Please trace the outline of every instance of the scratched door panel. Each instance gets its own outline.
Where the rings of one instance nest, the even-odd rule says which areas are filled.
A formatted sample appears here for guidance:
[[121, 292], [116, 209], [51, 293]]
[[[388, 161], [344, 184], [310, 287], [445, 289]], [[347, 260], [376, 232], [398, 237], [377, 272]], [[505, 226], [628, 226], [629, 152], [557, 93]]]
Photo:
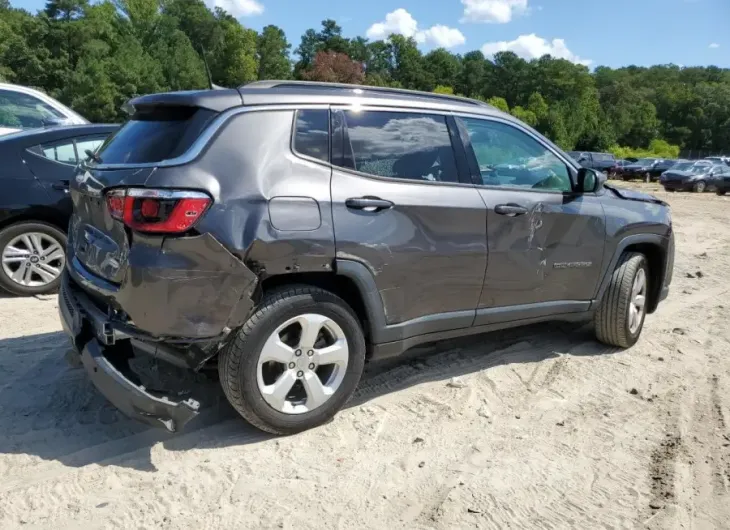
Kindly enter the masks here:
[[[602, 206], [596, 197], [588, 195], [565, 195], [558, 193], [480, 188], [479, 191], [487, 207], [488, 266], [478, 308], [496, 307], [562, 300], [590, 300], [599, 278], [605, 240], [605, 218]], [[513, 204], [525, 207], [528, 213], [512, 217], [495, 213], [495, 206], [504, 204]]]

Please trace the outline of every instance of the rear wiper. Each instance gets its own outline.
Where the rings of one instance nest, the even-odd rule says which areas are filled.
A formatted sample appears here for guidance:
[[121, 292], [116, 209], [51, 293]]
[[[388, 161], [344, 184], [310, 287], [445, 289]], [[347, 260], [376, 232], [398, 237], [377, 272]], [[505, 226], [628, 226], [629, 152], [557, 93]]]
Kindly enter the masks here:
[[85, 152], [86, 156], [91, 159], [97, 163], [100, 164], [102, 163], [102, 159], [95, 153], [88, 149], [86, 149]]

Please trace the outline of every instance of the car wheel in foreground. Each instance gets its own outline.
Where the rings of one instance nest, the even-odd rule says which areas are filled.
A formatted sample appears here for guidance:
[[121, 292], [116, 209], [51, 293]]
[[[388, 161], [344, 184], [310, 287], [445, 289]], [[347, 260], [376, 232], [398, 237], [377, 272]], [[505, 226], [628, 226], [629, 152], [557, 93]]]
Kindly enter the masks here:
[[643, 254], [630, 252], [625, 252], [621, 256], [604, 295], [594, 317], [597, 339], [603, 343], [619, 347], [627, 348], [635, 344], [641, 334], [646, 314], [646, 306], [648, 290], [648, 272], [647, 261]]
[[66, 236], [57, 228], [48, 224], [36, 222], [21, 222], [9, 226], [0, 231], [0, 286], [11, 293], [22, 296], [42, 294], [52, 292], [58, 288], [65, 263]]
[[693, 191], [699, 193], [703, 193], [706, 189], [707, 185], [706, 182], [702, 181], [697, 181], [693, 186]]
[[297, 286], [274, 292], [266, 296], [256, 311], [221, 352], [219, 362], [220, 381], [225, 394], [232, 405], [245, 419], [259, 429], [276, 434], [291, 434], [309, 429], [329, 421], [345, 404], [355, 390], [363, 371], [365, 358], [365, 342], [361, 327], [351, 308], [340, 298], [325, 290], [306, 286]]

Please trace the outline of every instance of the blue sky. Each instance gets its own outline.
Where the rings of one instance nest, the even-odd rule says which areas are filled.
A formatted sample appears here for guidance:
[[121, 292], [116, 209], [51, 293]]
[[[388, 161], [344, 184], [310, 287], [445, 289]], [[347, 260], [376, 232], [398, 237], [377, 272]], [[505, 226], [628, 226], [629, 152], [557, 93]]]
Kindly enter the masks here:
[[[358, 0], [205, 0], [210, 5], [218, 4], [235, 14], [244, 25], [259, 30], [269, 23], [283, 28], [295, 49], [302, 34], [308, 28], [318, 28], [322, 19], [334, 18], [341, 24], [345, 36], [368, 35], [375, 37], [393, 32], [415, 36], [424, 51], [443, 45], [458, 54], [478, 48], [488, 53], [509, 49], [527, 58], [547, 52], [595, 67], [601, 65], [616, 67], [632, 64], [645, 65], [673, 63], [683, 65], [716, 65], [730, 68], [730, 0]], [[13, 5], [33, 11], [44, 8], [44, 0], [11, 0]]]

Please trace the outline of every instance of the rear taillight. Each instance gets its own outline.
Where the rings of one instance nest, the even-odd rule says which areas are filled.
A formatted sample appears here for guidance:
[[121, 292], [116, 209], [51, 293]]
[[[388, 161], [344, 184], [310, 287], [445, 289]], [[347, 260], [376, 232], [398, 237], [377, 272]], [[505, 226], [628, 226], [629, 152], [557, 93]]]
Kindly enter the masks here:
[[157, 189], [128, 188], [130, 189], [114, 189], [106, 193], [107, 206], [112, 217], [122, 221], [131, 229], [142, 232], [177, 233], [188, 231], [200, 219], [212, 202], [211, 198], [205, 193], [192, 191]]

